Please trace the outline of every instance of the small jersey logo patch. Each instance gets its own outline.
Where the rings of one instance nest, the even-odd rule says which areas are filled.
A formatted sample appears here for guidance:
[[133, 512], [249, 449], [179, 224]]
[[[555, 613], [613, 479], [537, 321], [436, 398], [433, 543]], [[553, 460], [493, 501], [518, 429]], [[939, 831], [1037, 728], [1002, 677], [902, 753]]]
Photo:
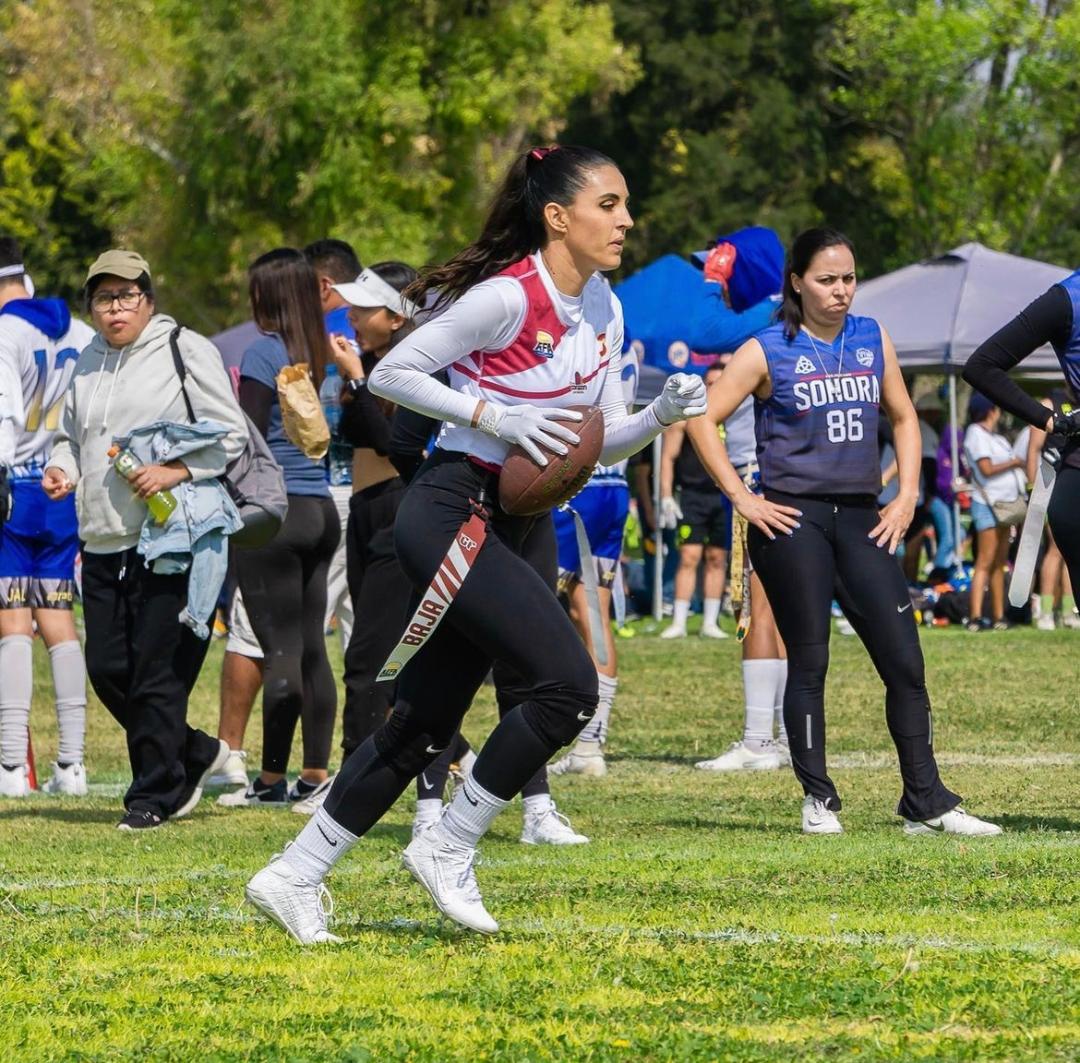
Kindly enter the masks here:
[[856, 352], [856, 359], [859, 364], [864, 367], [871, 367], [874, 362], [874, 354], [872, 350], [864, 347], [859, 347]]
[[816, 367], [812, 361], [805, 356], [800, 356], [795, 365], [795, 372], [801, 375], [804, 375], [816, 372]]
[[536, 337], [536, 343], [533, 350], [533, 353], [546, 358], [552, 358], [554, 355], [554, 340], [551, 334], [544, 331], [538, 331]]
[[681, 340], [676, 340], [670, 345], [667, 353], [670, 364], [677, 368], [682, 368], [686, 366], [690, 357], [690, 350], [687, 344]]

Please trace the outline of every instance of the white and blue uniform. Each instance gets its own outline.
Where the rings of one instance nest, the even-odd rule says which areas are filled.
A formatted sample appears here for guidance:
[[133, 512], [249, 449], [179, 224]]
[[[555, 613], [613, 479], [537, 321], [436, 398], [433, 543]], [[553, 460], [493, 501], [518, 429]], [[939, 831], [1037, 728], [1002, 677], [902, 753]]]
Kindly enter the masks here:
[[51, 450], [66, 391], [80, 353], [94, 337], [93, 329], [72, 317], [60, 299], [21, 299], [8, 302], [0, 311], [0, 464], [12, 470], [12, 514], [0, 535], [0, 608], [72, 608], [74, 593], [74, 562], [79, 547], [74, 494], [58, 503], [47, 500], [40, 483]]

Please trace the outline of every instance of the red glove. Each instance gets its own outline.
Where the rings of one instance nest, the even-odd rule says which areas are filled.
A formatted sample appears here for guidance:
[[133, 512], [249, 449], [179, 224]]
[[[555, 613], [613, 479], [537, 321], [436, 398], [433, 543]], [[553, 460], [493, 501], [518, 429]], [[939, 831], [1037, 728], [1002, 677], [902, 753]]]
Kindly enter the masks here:
[[715, 282], [726, 288], [733, 271], [737, 254], [737, 250], [735, 246], [727, 242], [716, 245], [709, 253], [704, 264], [704, 277], [707, 282]]

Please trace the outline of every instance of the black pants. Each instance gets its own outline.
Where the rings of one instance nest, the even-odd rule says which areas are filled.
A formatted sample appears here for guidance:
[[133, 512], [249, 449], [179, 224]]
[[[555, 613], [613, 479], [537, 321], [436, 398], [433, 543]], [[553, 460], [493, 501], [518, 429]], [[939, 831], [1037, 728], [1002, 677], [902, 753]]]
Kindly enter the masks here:
[[1080, 596], [1080, 468], [1065, 465], [1057, 475], [1048, 508], [1049, 525], [1065, 561], [1074, 590], [1074, 595]]
[[188, 701], [209, 646], [177, 619], [187, 600], [187, 575], [158, 575], [144, 567], [143, 560], [133, 549], [113, 554], [83, 553], [82, 592], [86, 633], [85, 653], [88, 676], [97, 695], [124, 730], [133, 779], [123, 801], [129, 810], [150, 811], [165, 819], [177, 806], [186, 787], [198, 779], [216, 756], [219, 746], [217, 740], [186, 725]]
[[342, 746], [346, 757], [385, 721], [393, 702], [394, 683], [376, 683], [376, 676], [401, 635], [408, 617], [413, 588], [398, 562], [394, 548], [393, 525], [405, 488], [403, 480], [396, 478], [355, 492], [350, 501], [346, 543], [348, 584], [354, 612], [354, 624], [344, 659], [345, 693]]
[[262, 768], [267, 773], [285, 773], [297, 722], [301, 721], [304, 769], [322, 770], [328, 766], [337, 701], [336, 685], [326, 652], [324, 627], [329, 566], [340, 536], [340, 524], [333, 501], [328, 497], [288, 495], [288, 514], [280, 531], [266, 547], [236, 551], [237, 576], [252, 628], [264, 653], [263, 690], [264, 742]]
[[[522, 544], [520, 555], [541, 577], [551, 590], [553, 596], [557, 594], [558, 569], [557, 548], [553, 521], [549, 513], [537, 518]], [[424, 771], [417, 777], [417, 799], [442, 798], [451, 766], [470, 748], [467, 741], [460, 736]], [[493, 667], [493, 677], [500, 720], [528, 697], [527, 682], [508, 662], [496, 661]], [[546, 764], [541, 766], [521, 790], [522, 797], [528, 797], [550, 793]]]
[[510, 665], [521, 678], [521, 702], [500, 721], [481, 751], [471, 774], [480, 786], [504, 800], [513, 797], [559, 748], [573, 740], [595, 712], [598, 700], [596, 672], [581, 639], [548, 586], [519, 553], [534, 519], [509, 517], [491, 503], [497, 492], [496, 477], [459, 456], [437, 451], [412, 481], [399, 510], [394, 534], [398, 556], [416, 591], [424, 591], [458, 530], [474, 510], [470, 500], [487, 501], [489, 535], [440, 626], [400, 674], [396, 706], [389, 720], [357, 749], [343, 766], [324, 806], [330, 815], [352, 833], [362, 835], [382, 816], [412, 780], [450, 744], [493, 661]]
[[784, 700], [784, 718], [796, 774], [807, 793], [826, 801], [836, 811], [842, 805], [826, 769], [825, 744], [824, 687], [829, 658], [830, 606], [835, 593], [886, 686], [886, 720], [898, 753], [903, 789], [897, 813], [915, 821], [936, 817], [958, 805], [961, 799], [943, 786], [933, 753], [930, 705], [925, 683], [923, 658], [906, 583], [896, 559], [867, 536], [878, 520], [878, 510], [873, 498], [843, 497], [830, 500], [765, 491], [767, 499], [802, 510], [801, 525], [791, 536], [780, 534], [773, 541], [751, 526], [748, 542], [752, 563], [764, 586], [788, 653], [788, 677]]

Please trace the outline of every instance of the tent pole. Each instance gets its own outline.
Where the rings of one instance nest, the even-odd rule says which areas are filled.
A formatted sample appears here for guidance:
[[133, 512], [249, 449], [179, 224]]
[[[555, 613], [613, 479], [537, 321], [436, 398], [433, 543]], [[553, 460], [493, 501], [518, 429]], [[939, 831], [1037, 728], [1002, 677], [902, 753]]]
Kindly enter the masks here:
[[654, 516], [654, 563], [653, 586], [653, 619], [658, 622], [662, 619], [664, 558], [663, 553], [663, 531], [660, 525], [661, 507], [661, 464], [662, 432], [654, 438], [652, 447]]
[[[960, 476], [958, 436], [957, 431], [957, 389], [955, 372], [949, 371], [949, 407], [950, 441], [952, 468], [954, 481]], [[952, 513], [954, 528], [954, 571], [962, 574], [962, 547], [959, 504], [954, 490], [953, 494]]]

